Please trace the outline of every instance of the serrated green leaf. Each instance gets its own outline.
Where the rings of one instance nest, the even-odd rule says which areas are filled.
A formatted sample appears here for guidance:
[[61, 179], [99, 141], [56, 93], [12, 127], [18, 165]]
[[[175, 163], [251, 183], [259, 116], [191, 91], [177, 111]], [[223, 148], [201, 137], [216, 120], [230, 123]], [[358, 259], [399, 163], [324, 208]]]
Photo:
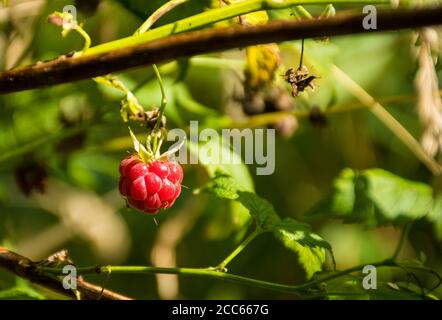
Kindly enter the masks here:
[[280, 221], [280, 219], [274, 210], [273, 206], [267, 201], [248, 191], [244, 191], [244, 188], [238, 184], [238, 182], [229, 175], [223, 172], [217, 171], [215, 176], [207, 186], [202, 189], [203, 191], [207, 191], [213, 194], [220, 199], [224, 199], [235, 200], [241, 203], [249, 212], [252, 217], [256, 222], [257, 226], [265, 230], [269, 230]]
[[325, 200], [321, 202], [307, 214], [311, 216], [324, 215], [328, 217], [340, 218], [347, 223], [363, 223], [369, 227], [375, 227], [388, 224], [399, 225], [422, 217], [428, 214], [431, 210], [433, 205], [432, 188], [423, 183], [407, 180], [381, 169], [373, 169], [362, 171], [357, 171], [349, 169], [345, 169], [334, 182], [333, 191]]
[[[254, 192], [254, 184], [247, 167], [241, 160], [238, 155], [233, 152], [217, 141], [209, 141], [204, 144], [205, 152], [199, 152], [201, 146], [188, 141], [187, 145], [191, 153], [197, 154], [199, 162], [205, 169], [210, 178], [214, 178], [217, 172], [223, 172], [231, 176], [237, 177], [237, 182], [235, 182], [241, 190], [246, 191]], [[240, 229], [251, 219], [248, 211], [244, 206], [237, 202], [232, 202], [230, 213], [231, 226], [224, 226], [224, 229], [231, 227], [231, 232]], [[223, 152], [228, 154], [234, 159], [234, 163], [223, 163], [216, 159], [217, 155]]]
[[237, 200], [238, 196], [238, 191], [242, 189], [236, 181], [231, 177], [227, 174], [222, 172], [217, 172], [215, 176], [207, 186], [202, 189], [202, 190], [211, 192], [213, 194], [217, 197], [221, 199]]
[[323, 248], [328, 250], [332, 250], [330, 244], [318, 235], [312, 232], [310, 225], [297, 221], [292, 218], [285, 218], [279, 223], [275, 226], [275, 231], [284, 234], [289, 240], [299, 242], [301, 245], [314, 247], [315, 246]]
[[283, 243], [286, 247], [297, 255], [300, 263], [305, 270], [308, 278], [310, 278], [317, 272], [321, 270], [325, 260], [325, 248], [331, 252], [331, 246], [319, 236], [311, 232], [311, 229], [309, 225], [299, 222], [291, 218], [287, 218], [281, 221], [272, 204], [254, 193], [248, 191], [244, 191], [234, 178], [223, 172], [217, 172], [215, 176], [208, 185], [201, 190], [209, 192], [222, 199], [226, 199], [238, 201], [247, 209], [259, 228], [264, 231], [272, 231], [275, 237]]
[[242, 204], [248, 209], [250, 214], [254, 219], [259, 227], [264, 230], [269, 230], [274, 228], [276, 224], [280, 223], [280, 218], [276, 213], [274, 209], [272, 204], [266, 200], [261, 198], [254, 193], [246, 191], [238, 191], [238, 201]]
[[[208, 142], [197, 145], [191, 142], [187, 144], [191, 153], [197, 154], [199, 162], [206, 170], [210, 178], [215, 177], [217, 172], [222, 172], [228, 174], [229, 176], [236, 177], [236, 182], [241, 188], [241, 190], [246, 191], [254, 192], [254, 184], [247, 167], [238, 155], [219, 142], [210, 140]], [[232, 161], [223, 161], [222, 154], [225, 158], [227, 156]]]
[[286, 218], [274, 227], [274, 236], [278, 239], [289, 249], [298, 254], [299, 260], [306, 271], [307, 278], [309, 279], [317, 272], [322, 270], [322, 266], [325, 261], [325, 250], [328, 249], [332, 253], [330, 244], [325, 241], [318, 235], [311, 232], [311, 227], [307, 224], [299, 222], [291, 218]]

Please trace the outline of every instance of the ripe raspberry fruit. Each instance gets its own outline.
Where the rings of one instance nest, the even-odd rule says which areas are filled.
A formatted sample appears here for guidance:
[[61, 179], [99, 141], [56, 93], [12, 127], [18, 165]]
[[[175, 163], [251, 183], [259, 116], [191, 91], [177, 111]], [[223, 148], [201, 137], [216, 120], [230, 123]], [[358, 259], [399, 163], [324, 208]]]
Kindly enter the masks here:
[[183, 172], [181, 167], [177, 162], [171, 161], [162, 161], [158, 160], [148, 163], [143, 162], [139, 156], [136, 154], [128, 157], [121, 161], [119, 168], [120, 173], [119, 190], [122, 195], [126, 198], [131, 206], [145, 213], [152, 214], [157, 214], [160, 209], [171, 207], [181, 192], [181, 184], [183, 177]]

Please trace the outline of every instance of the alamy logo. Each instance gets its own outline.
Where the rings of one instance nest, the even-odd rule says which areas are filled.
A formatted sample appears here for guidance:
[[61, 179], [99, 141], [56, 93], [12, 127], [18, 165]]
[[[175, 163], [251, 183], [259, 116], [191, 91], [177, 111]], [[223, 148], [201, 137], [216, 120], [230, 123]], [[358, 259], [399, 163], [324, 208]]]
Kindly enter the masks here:
[[67, 290], [73, 290], [77, 289], [77, 270], [75, 266], [73, 265], [67, 265], [63, 267], [62, 273], [67, 275], [63, 278], [63, 288]]
[[[213, 165], [224, 164], [240, 164], [243, 158], [245, 164], [257, 164], [256, 175], [272, 175], [275, 169], [275, 129], [254, 129], [246, 128], [241, 130], [237, 129], [222, 129], [220, 134], [216, 129], [206, 128], [200, 131], [198, 130], [198, 121], [190, 121], [190, 129], [188, 138], [186, 131], [178, 128], [169, 130], [167, 137], [167, 141], [176, 141], [168, 148], [172, 155], [177, 151], [173, 159], [182, 164], [197, 164], [200, 158]], [[188, 155], [189, 148], [185, 145], [189, 143], [194, 147], [192, 152]], [[214, 148], [214, 146], [219, 146], [219, 148]]]
[[69, 29], [71, 28], [75, 28], [75, 26], [77, 19], [77, 14], [76, 7], [72, 5], [67, 5], [63, 7], [63, 10], [62, 10], [65, 15], [65, 17], [63, 20], [63, 28]]
[[362, 25], [365, 30], [373, 30], [377, 29], [377, 10], [375, 6], [373, 5], [367, 5], [363, 7], [363, 13], [367, 15], [363, 18]]
[[364, 274], [368, 274], [363, 278], [362, 287], [367, 290], [372, 289], [377, 289], [377, 271], [375, 266], [371, 265], [365, 265], [362, 271]]

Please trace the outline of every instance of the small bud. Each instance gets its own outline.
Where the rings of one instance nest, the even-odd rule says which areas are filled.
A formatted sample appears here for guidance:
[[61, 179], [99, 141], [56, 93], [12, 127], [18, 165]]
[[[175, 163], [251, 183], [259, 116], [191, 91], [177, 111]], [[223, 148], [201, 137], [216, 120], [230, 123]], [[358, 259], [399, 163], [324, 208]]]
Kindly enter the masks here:
[[54, 14], [49, 15], [47, 20], [48, 22], [49, 23], [58, 26], [63, 26], [63, 24], [64, 20], [62, 16], [56, 13], [52, 13]]

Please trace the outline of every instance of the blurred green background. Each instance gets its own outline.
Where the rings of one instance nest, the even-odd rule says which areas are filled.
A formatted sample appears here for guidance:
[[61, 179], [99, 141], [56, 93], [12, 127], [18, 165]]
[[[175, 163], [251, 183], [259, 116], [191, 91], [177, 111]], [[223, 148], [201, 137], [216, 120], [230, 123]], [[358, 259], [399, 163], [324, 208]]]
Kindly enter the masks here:
[[[240, 206], [205, 195], [193, 195], [192, 191], [208, 181], [207, 172], [200, 165], [185, 165], [184, 191], [173, 207], [157, 216], [159, 226], [148, 216], [127, 208], [118, 191], [118, 164], [131, 148], [127, 127], [121, 120], [118, 109], [122, 95], [88, 80], [52, 87], [0, 96], [0, 243], [34, 260], [43, 259], [58, 250], [66, 248], [77, 265], [84, 266], [99, 264], [201, 267], [217, 265], [235, 246], [245, 231], [232, 220]], [[364, 107], [357, 110], [328, 115], [319, 125], [308, 117], [299, 117], [296, 131], [289, 137], [276, 137], [276, 170], [271, 176], [255, 176], [255, 166], [248, 166], [257, 194], [271, 202], [280, 215], [305, 220], [304, 214], [330, 192], [333, 179], [346, 167], [361, 169], [379, 167], [405, 178], [432, 184], [432, 175], [400, 141]], [[417, 66], [415, 49], [416, 35], [412, 30], [379, 34], [338, 37], [328, 41], [306, 40], [305, 47], [306, 60], [313, 72], [320, 75], [316, 90], [293, 101], [295, 110], [310, 110], [314, 107], [326, 110], [332, 106], [353, 103], [354, 99], [332, 77], [328, 67], [334, 62], [371, 94], [379, 99], [405, 97], [385, 106], [417, 139], [422, 130], [416, 107], [414, 79]], [[161, 66], [169, 101], [166, 111], [169, 128], [187, 126], [191, 119], [222, 127], [221, 119], [244, 117], [234, 98], [242, 76], [241, 66], [198, 57]], [[4, 70], [81, 49], [83, 40], [74, 32], [62, 39], [59, 28], [47, 23], [47, 15], [72, 2], [34, 0], [30, 1], [10, 1], [11, 11], [0, 7], [0, 69]], [[141, 275], [111, 275], [105, 286], [138, 299], [178, 298], [193, 299], [292, 299], [291, 295], [201, 278]], [[386, 258], [394, 251], [400, 232], [392, 227], [367, 230], [360, 226], [322, 219], [313, 223], [314, 230], [333, 245], [338, 268], [345, 268]], [[94, 45], [131, 35], [147, 16], [164, 1], [83, 1], [75, 1], [79, 21], [84, 21], [84, 28], [91, 36]], [[306, 280], [295, 256], [282, 246], [270, 235], [262, 235], [228, 266], [230, 272], [270, 281], [296, 284]], [[414, 224], [403, 252], [403, 257], [416, 258], [424, 251], [428, 265], [442, 273], [442, 247], [428, 222], [422, 221]], [[119, 75], [146, 108], [160, 104], [160, 91], [151, 67], [142, 67]], [[191, 1], [165, 17], [159, 25], [202, 11], [210, 5], [210, 1]], [[300, 41], [280, 45], [284, 65], [290, 67], [298, 64]], [[244, 50], [233, 50], [209, 56], [244, 61]], [[0, 271], [0, 291], [13, 287], [17, 279]], [[392, 280], [401, 275], [388, 269], [379, 272], [383, 279]], [[270, 17], [291, 17], [291, 11], [270, 12]], [[86, 276], [93, 282], [101, 284], [105, 278]], [[131, 127], [141, 134], [144, 130], [135, 124]], [[423, 278], [431, 288], [432, 279]], [[321, 12], [316, 6], [310, 12]]]

